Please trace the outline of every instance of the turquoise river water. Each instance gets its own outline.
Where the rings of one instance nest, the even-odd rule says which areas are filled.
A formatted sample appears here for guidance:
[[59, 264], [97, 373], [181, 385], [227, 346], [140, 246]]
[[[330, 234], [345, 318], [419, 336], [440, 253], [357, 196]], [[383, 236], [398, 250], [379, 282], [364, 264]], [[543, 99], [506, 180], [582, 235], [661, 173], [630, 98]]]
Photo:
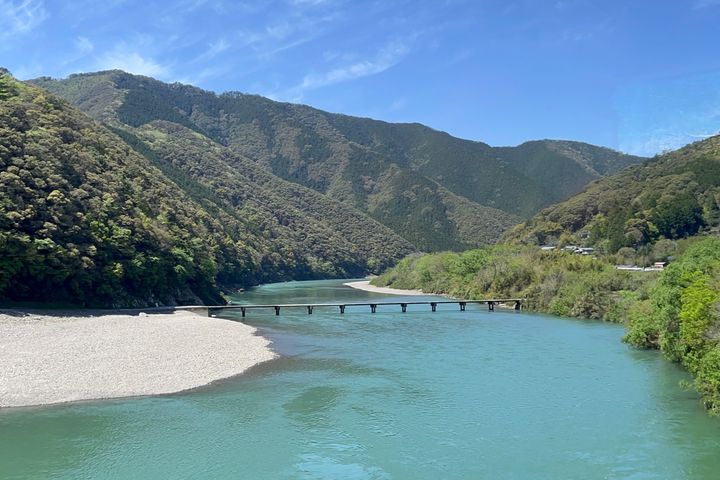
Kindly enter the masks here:
[[[281, 357], [256, 367], [243, 375], [183, 394], [0, 411], [0, 479], [553, 479], [720, 479], [720, 421], [706, 416], [695, 393], [678, 387], [685, 374], [654, 352], [635, 351], [621, 343], [621, 326], [469, 306], [464, 313], [455, 306], [441, 306], [435, 314], [427, 307], [410, 307], [404, 315], [398, 307], [381, 307], [376, 315], [351, 306], [342, 317], [336, 309], [316, 309], [312, 317], [302, 310], [284, 310], [278, 318], [271, 312], [250, 311], [246, 321], [272, 340]], [[293, 303], [400, 300], [392, 297], [353, 290], [334, 280], [266, 285], [237, 296], [236, 300], [251, 303]]]

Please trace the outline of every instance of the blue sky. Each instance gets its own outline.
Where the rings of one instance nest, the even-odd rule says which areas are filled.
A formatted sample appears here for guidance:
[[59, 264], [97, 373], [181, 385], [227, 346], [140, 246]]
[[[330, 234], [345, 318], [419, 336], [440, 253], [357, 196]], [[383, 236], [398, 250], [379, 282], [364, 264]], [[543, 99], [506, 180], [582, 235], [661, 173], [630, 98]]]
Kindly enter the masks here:
[[45, 75], [61, 78], [71, 73], [116, 68], [169, 81], [190, 83], [217, 92], [232, 90], [261, 94], [279, 100], [305, 103], [325, 110], [400, 122], [420, 122], [457, 136], [498, 145], [514, 145], [530, 139], [555, 138], [580, 140], [645, 155], [674, 148], [720, 131], [720, 0], [489, 0], [401, 1], [297, 0], [259, 1], [201, 0], [156, 1], [152, 0], [0, 0], [0, 63], [22, 79]]

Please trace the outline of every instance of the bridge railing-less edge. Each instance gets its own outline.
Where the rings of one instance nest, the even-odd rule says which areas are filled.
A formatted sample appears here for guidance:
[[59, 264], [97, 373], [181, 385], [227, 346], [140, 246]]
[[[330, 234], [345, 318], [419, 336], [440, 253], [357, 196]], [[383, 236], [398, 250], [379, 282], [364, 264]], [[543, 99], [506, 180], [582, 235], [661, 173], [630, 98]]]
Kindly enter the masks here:
[[211, 306], [187, 306], [175, 307], [175, 310], [191, 311], [203, 315], [212, 316], [223, 310], [240, 310], [242, 317], [246, 316], [249, 310], [258, 309], [272, 309], [278, 317], [283, 309], [306, 309], [307, 314], [313, 314], [314, 309], [320, 307], [333, 307], [338, 308], [340, 314], [344, 314], [347, 307], [369, 307], [371, 313], [377, 313], [379, 306], [400, 306], [401, 312], [406, 313], [408, 305], [429, 305], [432, 312], [436, 312], [439, 304], [457, 304], [460, 311], [466, 311], [467, 304], [486, 304], [489, 311], [494, 311], [496, 305], [506, 306], [511, 305], [514, 310], [521, 311], [524, 299], [510, 298], [505, 299], [460, 300], [417, 301], [401, 302], [358, 302], [323, 304], [266, 304], [262, 305], [242, 304], [234, 304]]

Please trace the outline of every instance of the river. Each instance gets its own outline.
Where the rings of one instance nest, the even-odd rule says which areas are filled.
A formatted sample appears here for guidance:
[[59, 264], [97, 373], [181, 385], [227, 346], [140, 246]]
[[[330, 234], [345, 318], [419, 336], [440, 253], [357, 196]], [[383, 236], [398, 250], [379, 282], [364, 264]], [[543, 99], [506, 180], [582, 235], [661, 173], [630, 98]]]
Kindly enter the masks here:
[[[720, 479], [720, 420], [707, 417], [695, 393], [678, 386], [688, 376], [655, 352], [636, 351], [621, 343], [622, 326], [575, 320], [468, 305], [466, 312], [442, 304], [434, 314], [427, 306], [410, 306], [404, 315], [398, 307], [380, 307], [377, 314], [351, 306], [342, 317], [336, 309], [284, 310], [280, 316], [252, 309], [245, 320], [271, 339], [281, 358], [255, 367], [241, 376], [183, 394], [0, 411], [0, 479], [180, 479], [233, 478], [266, 479]], [[249, 303], [306, 303], [399, 300], [342, 286], [338, 280], [265, 285], [238, 295], [235, 300]]]

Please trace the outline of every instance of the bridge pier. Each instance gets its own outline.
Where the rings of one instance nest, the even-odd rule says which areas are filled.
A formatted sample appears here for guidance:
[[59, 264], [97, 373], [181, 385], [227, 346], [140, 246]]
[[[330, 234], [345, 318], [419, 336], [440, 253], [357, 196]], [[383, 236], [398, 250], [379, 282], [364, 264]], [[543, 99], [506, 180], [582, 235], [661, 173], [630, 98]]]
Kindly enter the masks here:
[[489, 298], [476, 300], [443, 300], [423, 301], [383, 302], [363, 302], [339, 304], [334, 303], [298, 304], [267, 304], [263, 305], [237, 304], [205, 306], [182, 306], [174, 307], [173, 311], [191, 311], [203, 315], [214, 316], [228, 309], [239, 309], [243, 318], [247, 317], [249, 309], [274, 309], [275, 315], [279, 317], [281, 308], [306, 308], [308, 314], [314, 314], [314, 307], [339, 307], [340, 314], [344, 314], [347, 306], [365, 307], [370, 306], [371, 313], [376, 313], [379, 306], [400, 305], [402, 313], [406, 313], [408, 305], [430, 305], [432, 312], [436, 312], [439, 304], [457, 304], [461, 312], [466, 311], [467, 304], [487, 304], [489, 311], [494, 311], [497, 304], [513, 308], [517, 311], [523, 310], [523, 303], [527, 299], [519, 298]]

